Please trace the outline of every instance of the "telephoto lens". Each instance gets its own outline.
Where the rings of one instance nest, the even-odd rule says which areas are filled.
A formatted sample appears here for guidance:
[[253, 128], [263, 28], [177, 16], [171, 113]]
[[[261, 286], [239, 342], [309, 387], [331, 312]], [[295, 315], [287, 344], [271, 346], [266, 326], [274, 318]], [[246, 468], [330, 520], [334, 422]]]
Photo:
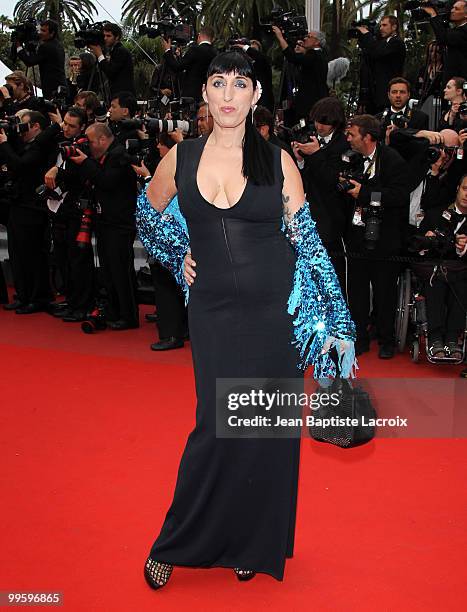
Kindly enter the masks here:
[[91, 334], [96, 332], [106, 330], [107, 326], [102, 310], [96, 306], [91, 312], [84, 322], [82, 322], [81, 327], [82, 331], [87, 334]]

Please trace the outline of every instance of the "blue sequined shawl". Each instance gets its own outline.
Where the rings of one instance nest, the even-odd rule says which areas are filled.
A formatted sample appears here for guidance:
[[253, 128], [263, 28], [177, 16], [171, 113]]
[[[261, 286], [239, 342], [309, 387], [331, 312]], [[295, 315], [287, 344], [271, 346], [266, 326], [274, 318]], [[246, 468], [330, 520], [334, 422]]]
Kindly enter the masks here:
[[[340, 375], [345, 378], [354, 376], [357, 367], [354, 350], [355, 328], [344, 299], [333, 267], [319, 237], [307, 202], [295, 214], [289, 223], [283, 226], [283, 232], [296, 251], [294, 282], [288, 302], [288, 313], [294, 316], [294, 341], [299, 353], [299, 368], [304, 370], [310, 365], [314, 365], [314, 378], [325, 378], [336, 375], [335, 364], [328, 352], [332, 346], [338, 346]], [[162, 214], [154, 209], [143, 191], [138, 198], [136, 217], [139, 238], [149, 254], [170, 270], [183, 290], [188, 301], [189, 291], [183, 276], [183, 260], [189, 247], [189, 237], [186, 222], [179, 208], [176, 196]]]

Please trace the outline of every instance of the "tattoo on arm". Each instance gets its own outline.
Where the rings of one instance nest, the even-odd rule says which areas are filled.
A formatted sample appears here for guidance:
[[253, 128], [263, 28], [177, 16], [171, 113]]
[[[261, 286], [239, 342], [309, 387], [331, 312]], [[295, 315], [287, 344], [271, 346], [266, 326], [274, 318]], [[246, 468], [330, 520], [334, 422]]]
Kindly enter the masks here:
[[285, 194], [282, 194], [283, 208], [283, 214], [284, 220], [286, 224], [289, 223], [293, 216], [293, 213], [291, 209], [288, 204], [290, 197]]

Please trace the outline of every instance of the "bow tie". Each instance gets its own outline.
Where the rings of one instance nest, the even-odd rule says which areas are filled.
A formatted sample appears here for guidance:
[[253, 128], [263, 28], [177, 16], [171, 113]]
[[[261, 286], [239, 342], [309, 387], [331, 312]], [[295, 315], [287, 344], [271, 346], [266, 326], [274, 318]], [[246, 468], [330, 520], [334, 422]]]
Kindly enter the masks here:
[[372, 158], [370, 157], [365, 157], [364, 155], [363, 160], [363, 162], [368, 162], [372, 161]]

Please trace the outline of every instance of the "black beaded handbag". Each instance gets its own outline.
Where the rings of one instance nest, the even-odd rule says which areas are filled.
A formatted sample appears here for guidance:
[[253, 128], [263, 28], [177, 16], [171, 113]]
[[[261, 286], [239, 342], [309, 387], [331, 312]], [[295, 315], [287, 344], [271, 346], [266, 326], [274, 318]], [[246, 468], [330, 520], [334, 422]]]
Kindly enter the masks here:
[[[318, 398], [319, 408], [313, 411], [314, 423], [309, 426], [310, 436], [317, 441], [330, 443], [346, 449], [364, 444], [374, 438], [376, 427], [370, 424], [371, 420], [377, 418], [377, 414], [366, 391], [357, 386], [353, 386], [349, 380], [336, 377], [329, 387], [320, 387], [316, 393], [334, 397], [336, 393], [339, 399], [330, 406], [328, 401], [320, 402]], [[333, 417], [337, 417], [333, 420], [345, 419], [345, 423], [340, 422], [335, 424], [319, 424], [324, 419], [330, 420]], [[354, 425], [349, 422], [354, 419], [359, 423]]]

